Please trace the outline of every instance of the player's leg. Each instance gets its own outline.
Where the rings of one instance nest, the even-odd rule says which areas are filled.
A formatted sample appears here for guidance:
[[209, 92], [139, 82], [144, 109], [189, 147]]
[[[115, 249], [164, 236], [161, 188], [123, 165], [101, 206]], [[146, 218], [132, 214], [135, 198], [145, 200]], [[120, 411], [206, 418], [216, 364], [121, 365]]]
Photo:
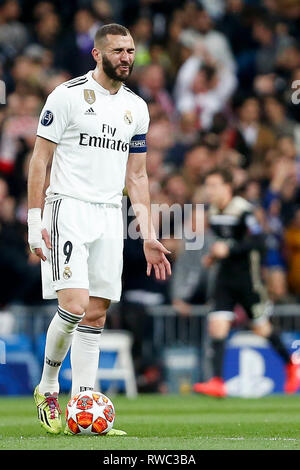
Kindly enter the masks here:
[[285, 365], [285, 376], [284, 391], [289, 394], [297, 392], [300, 386], [300, 373], [298, 364], [293, 363], [292, 358], [289, 353], [282, 341], [279, 334], [274, 330], [273, 326], [267, 318], [264, 322], [253, 322], [252, 329], [254, 333], [265, 338], [269, 341], [273, 348], [279, 355], [282, 359]]
[[[84, 318], [78, 326], [75, 332], [71, 348], [72, 382], [72, 396], [85, 390], [93, 390], [96, 385], [99, 361], [100, 348], [101, 344], [101, 334], [104, 328], [105, 324], [107, 310], [110, 304], [110, 300], [91, 296]], [[111, 429], [107, 435], [112, 436], [121, 436], [126, 435], [126, 432], [116, 429]], [[69, 434], [67, 426], [64, 433]]]
[[224, 311], [225, 312], [212, 312], [209, 317], [208, 330], [211, 340], [212, 363], [212, 367], [213, 377], [222, 378], [223, 363], [225, 347], [225, 343], [229, 333], [231, 327], [231, 323], [233, 319], [233, 313]]
[[89, 301], [88, 284], [87, 252], [84, 241], [84, 218], [86, 214], [85, 208], [81, 207], [82, 203], [68, 199], [63, 199], [50, 204], [46, 204], [43, 216], [43, 223], [51, 238], [52, 250], [43, 247], [47, 260], [42, 263], [42, 281], [44, 298], [58, 298], [58, 308], [49, 326], [46, 339], [44, 364], [41, 381], [35, 390], [35, 401], [38, 408], [38, 416], [43, 427], [49, 432], [58, 433], [61, 429], [60, 412], [57, 400], [59, 389], [58, 375], [62, 363], [69, 349], [76, 327], [83, 317]]
[[46, 339], [44, 363], [41, 380], [35, 391], [35, 401], [38, 408], [38, 415], [42, 426], [49, 432], [58, 433], [62, 430], [60, 417], [61, 411], [58, 404], [59, 383], [58, 378], [59, 372], [63, 361], [70, 347], [74, 333], [79, 323], [82, 319], [88, 303], [88, 291], [84, 289], [66, 289], [58, 292], [58, 309], [49, 326]]
[[78, 325], [83, 318], [88, 305], [89, 297], [88, 291], [84, 289], [65, 289], [58, 292], [58, 309], [49, 326], [47, 333], [45, 351], [45, 358], [42, 376], [39, 386], [39, 391], [44, 394], [48, 392], [53, 393], [59, 393], [59, 387], [58, 376], [61, 365], [70, 347], [73, 336]]
[[299, 389], [300, 385], [299, 366], [293, 363], [289, 353], [287, 349], [281, 340], [280, 336], [274, 329], [269, 319], [269, 318], [272, 313], [272, 303], [269, 301], [266, 290], [262, 285], [258, 284], [255, 290], [255, 285], [249, 284], [248, 288], [244, 291], [241, 302], [247, 314], [252, 321], [252, 330], [254, 333], [267, 339], [273, 348], [282, 359], [285, 365], [286, 377], [284, 387], [285, 393], [294, 393]]
[[271, 344], [274, 349], [281, 357], [285, 364], [290, 364], [290, 356], [288, 350], [282, 342], [278, 333], [274, 331], [273, 326], [267, 318], [264, 322], [253, 322], [252, 329], [254, 333], [267, 339]]
[[235, 303], [230, 286], [217, 281], [214, 296], [214, 310], [208, 314], [208, 331], [210, 338], [210, 355], [212, 371], [212, 378], [206, 382], [201, 382], [194, 384], [193, 389], [195, 392], [218, 397], [222, 397], [226, 396], [226, 389], [222, 374], [226, 340], [228, 336], [234, 316], [233, 310]]
[[[94, 388], [98, 371], [99, 355], [101, 347], [101, 334], [105, 325], [106, 313], [111, 301], [119, 301], [121, 293], [121, 285], [123, 241], [122, 215], [121, 210], [114, 208], [105, 208], [98, 204], [94, 209], [94, 219], [100, 222], [95, 241], [89, 245], [88, 271], [90, 299], [86, 314], [75, 333], [71, 349], [72, 375], [72, 394], [82, 390]], [[127, 433], [113, 428], [107, 435], [121, 436]], [[99, 237], [102, 230], [103, 236]]]
[[[80, 324], [75, 335], [75, 340], [72, 346], [72, 370], [73, 378], [72, 393], [77, 393], [83, 387], [94, 388], [98, 368], [99, 352], [99, 340], [101, 348], [101, 333], [105, 325], [106, 313], [111, 301], [115, 302], [119, 301], [121, 293], [121, 279], [123, 259], [123, 241], [122, 214], [120, 208], [107, 208], [97, 204], [94, 209], [94, 219], [99, 222], [94, 240], [89, 246], [88, 270], [90, 301], [84, 319]], [[88, 354], [83, 352], [86, 347], [89, 352], [90, 362], [87, 366], [89, 373], [84, 372], [81, 367], [82, 361], [88, 361]]]
[[72, 344], [71, 351], [72, 379], [72, 396], [82, 391], [94, 389], [96, 381], [98, 369], [100, 348], [100, 338], [105, 325], [106, 315], [107, 310], [110, 304], [110, 300], [96, 297], [90, 297], [89, 304], [86, 310], [85, 316], [78, 326], [75, 332]]
[[226, 340], [230, 330], [233, 316], [233, 313], [229, 311], [217, 311], [210, 314], [208, 322], [208, 332], [210, 336], [210, 355], [212, 371], [212, 378], [206, 382], [201, 382], [194, 384], [193, 389], [195, 392], [218, 397], [226, 397], [226, 389], [223, 377], [223, 368], [224, 356]]

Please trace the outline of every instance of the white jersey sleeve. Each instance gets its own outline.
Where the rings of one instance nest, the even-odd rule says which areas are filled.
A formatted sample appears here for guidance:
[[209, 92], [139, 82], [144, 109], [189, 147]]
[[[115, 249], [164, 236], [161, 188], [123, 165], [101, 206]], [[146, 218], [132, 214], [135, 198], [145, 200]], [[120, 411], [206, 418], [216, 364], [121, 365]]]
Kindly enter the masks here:
[[136, 128], [135, 133], [132, 138], [130, 144], [130, 148], [129, 153], [144, 153], [147, 151], [146, 140], [146, 135], [148, 131], [150, 119], [149, 114], [148, 107], [144, 100], [141, 100], [142, 105], [140, 109], [140, 113]]
[[69, 121], [71, 102], [70, 104], [69, 96], [61, 86], [59, 86], [49, 95], [43, 108], [40, 117], [37, 131], [37, 135], [58, 144], [62, 138], [63, 134], [67, 127]]

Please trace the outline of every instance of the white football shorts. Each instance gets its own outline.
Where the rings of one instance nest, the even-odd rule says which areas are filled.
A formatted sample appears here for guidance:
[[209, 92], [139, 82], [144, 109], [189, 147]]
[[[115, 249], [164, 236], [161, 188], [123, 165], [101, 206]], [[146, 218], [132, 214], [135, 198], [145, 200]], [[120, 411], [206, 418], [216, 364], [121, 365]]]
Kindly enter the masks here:
[[89, 289], [89, 295], [109, 299], [113, 302], [119, 301], [121, 293], [121, 279], [123, 264], [123, 221], [121, 208], [106, 204], [91, 203], [73, 198], [63, 197], [52, 202], [46, 203], [43, 214], [43, 228], [47, 229], [51, 241], [52, 249], [48, 250], [44, 242], [42, 248], [47, 260], [41, 262], [42, 272], [42, 287], [44, 300], [57, 298], [57, 291], [62, 289], [75, 288]]

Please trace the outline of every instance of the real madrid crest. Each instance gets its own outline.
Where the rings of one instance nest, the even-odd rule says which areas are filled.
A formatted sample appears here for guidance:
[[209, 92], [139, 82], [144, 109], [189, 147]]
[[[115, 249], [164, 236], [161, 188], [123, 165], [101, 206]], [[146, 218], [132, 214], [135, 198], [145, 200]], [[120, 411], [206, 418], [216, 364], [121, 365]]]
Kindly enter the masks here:
[[84, 89], [84, 97], [85, 101], [89, 104], [93, 104], [95, 102], [96, 98], [94, 90], [88, 89]]
[[70, 279], [72, 275], [72, 271], [71, 271], [70, 267], [66, 266], [68, 267], [65, 267], [63, 274], [63, 278], [66, 280]]
[[131, 123], [132, 125], [133, 120], [131, 112], [132, 111], [126, 110], [124, 115], [124, 119], [126, 123], [130, 125]]

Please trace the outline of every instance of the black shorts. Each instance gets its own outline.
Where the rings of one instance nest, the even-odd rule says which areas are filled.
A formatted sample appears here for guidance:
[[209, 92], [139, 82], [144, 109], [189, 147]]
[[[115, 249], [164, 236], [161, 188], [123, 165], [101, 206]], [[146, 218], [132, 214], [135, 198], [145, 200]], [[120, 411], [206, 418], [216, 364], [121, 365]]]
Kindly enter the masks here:
[[239, 273], [239, 276], [228, 276], [221, 275], [217, 276], [216, 282], [212, 299], [212, 307], [211, 314], [225, 313], [229, 317], [234, 317], [234, 309], [237, 304], [244, 308], [245, 312], [250, 320], [260, 320], [270, 315], [271, 304], [268, 298], [266, 290], [261, 281], [254, 284], [249, 273], [246, 273]]

